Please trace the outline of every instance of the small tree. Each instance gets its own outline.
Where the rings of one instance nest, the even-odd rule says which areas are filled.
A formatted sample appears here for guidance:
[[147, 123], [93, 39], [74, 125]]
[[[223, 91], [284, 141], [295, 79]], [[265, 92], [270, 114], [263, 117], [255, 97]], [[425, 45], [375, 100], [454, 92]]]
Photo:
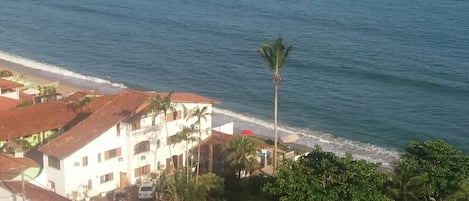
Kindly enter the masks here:
[[179, 142], [184, 141], [186, 146], [186, 166], [187, 172], [186, 179], [189, 180], [190, 180], [190, 171], [192, 167], [190, 166], [189, 168], [189, 159], [188, 143], [191, 142], [199, 140], [197, 139], [199, 138], [195, 137], [192, 135], [195, 131], [195, 125], [191, 125], [189, 126], [184, 126], [182, 130], [177, 133], [176, 133], [174, 141], [175, 143]]
[[389, 176], [389, 180], [386, 185], [386, 193], [392, 198], [396, 200], [405, 201], [417, 201], [421, 200], [429, 195], [433, 190], [430, 186], [424, 183], [428, 181], [428, 175], [426, 174], [419, 175], [415, 173], [416, 167], [412, 164], [407, 163], [403, 164], [399, 164]]
[[211, 115], [208, 111], [208, 107], [207, 106], [200, 108], [198, 107], [192, 111], [192, 113], [187, 117], [188, 119], [196, 117], [196, 120], [194, 124], [197, 128], [199, 134], [198, 141], [198, 151], [197, 156], [196, 181], [197, 183], [200, 169], [200, 154], [201, 150], [202, 128], [202, 120], [207, 121], [207, 117], [210, 115]]
[[259, 148], [255, 141], [251, 140], [248, 136], [239, 136], [232, 139], [228, 142], [224, 148], [223, 152], [225, 159], [225, 163], [233, 170], [237, 173], [239, 180], [241, 177], [241, 172], [246, 171], [250, 172], [254, 170], [258, 167], [258, 162], [256, 156], [257, 152]]

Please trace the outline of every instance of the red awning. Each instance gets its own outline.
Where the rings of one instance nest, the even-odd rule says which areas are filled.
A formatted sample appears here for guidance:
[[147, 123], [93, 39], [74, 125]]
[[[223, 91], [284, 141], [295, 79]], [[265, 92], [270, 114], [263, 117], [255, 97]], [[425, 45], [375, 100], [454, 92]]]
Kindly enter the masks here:
[[249, 136], [253, 135], [253, 132], [250, 130], [242, 130], [240, 133], [240, 134], [245, 136]]

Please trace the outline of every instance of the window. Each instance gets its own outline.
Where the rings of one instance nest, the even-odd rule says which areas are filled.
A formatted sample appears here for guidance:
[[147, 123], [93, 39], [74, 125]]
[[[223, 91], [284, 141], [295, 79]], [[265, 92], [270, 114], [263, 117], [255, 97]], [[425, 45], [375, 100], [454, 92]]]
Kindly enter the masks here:
[[166, 141], [167, 139], [167, 143], [165, 144], [170, 145], [172, 144], [172, 138], [171, 137], [167, 137]]
[[150, 150], [150, 142], [148, 141], [144, 141], [140, 142], [134, 146], [134, 154], [140, 154], [138, 153], [146, 152]]
[[160, 140], [158, 138], [156, 145], [157, 143], [157, 148], [160, 148]]
[[170, 145], [174, 143], [174, 144], [178, 142], [177, 141], [178, 136], [176, 135], [174, 135], [167, 138], [167, 145]]
[[47, 184], [48, 189], [53, 192], [55, 192], [55, 182], [49, 180]]
[[121, 149], [120, 147], [118, 148], [112, 149], [105, 152], [105, 160], [107, 160], [121, 155]]
[[132, 130], [136, 130], [140, 129], [140, 119], [135, 120], [132, 124]]
[[88, 165], [88, 160], [87, 156], [86, 156], [82, 158], [82, 166], [84, 167]]
[[182, 117], [182, 111], [177, 111], [170, 113], [166, 115], [166, 119], [168, 122], [171, 121], [179, 119], [183, 118]]
[[113, 173], [109, 173], [109, 174], [104, 175], [100, 177], [100, 180], [101, 184], [107, 182], [112, 181], [113, 179]]
[[48, 156], [48, 166], [51, 167], [55, 168], [59, 170], [60, 170], [60, 160], [57, 158], [53, 156]]
[[135, 169], [135, 177], [137, 177], [151, 173], [150, 172], [150, 165], [146, 165]]
[[119, 122], [116, 126], [116, 130], [117, 136], [120, 136], [120, 124]]
[[101, 153], [98, 153], [98, 162], [101, 162]]
[[162, 166], [160, 162], [158, 160], [157, 165], [157, 170], [163, 169], [160, 167]]
[[178, 119], [178, 112], [173, 112], [173, 120]]

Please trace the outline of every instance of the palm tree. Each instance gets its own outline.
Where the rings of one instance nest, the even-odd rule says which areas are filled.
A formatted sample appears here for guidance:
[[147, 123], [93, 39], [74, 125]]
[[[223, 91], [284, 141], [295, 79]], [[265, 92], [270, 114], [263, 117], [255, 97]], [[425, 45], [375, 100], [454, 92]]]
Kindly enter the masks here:
[[[192, 134], [195, 132], [195, 125], [193, 124], [189, 126], [184, 126], [182, 130], [176, 133], [174, 141], [175, 143], [179, 142], [184, 141], [186, 145], [186, 149], [188, 148], [188, 145], [189, 141], [194, 142], [192, 141], [197, 141], [198, 138], [193, 136]], [[188, 150], [186, 150], [186, 161], [187, 177], [187, 181], [189, 181], [189, 174], [191, 166], [190, 168], [189, 166], [189, 157]]]
[[225, 159], [225, 161], [234, 171], [238, 173], [238, 178], [241, 179], [241, 171], [250, 171], [255, 170], [258, 164], [256, 156], [258, 149], [258, 145], [252, 140], [246, 136], [239, 136], [229, 141], [223, 151]]
[[86, 96], [79, 99], [67, 103], [67, 109], [69, 109], [75, 112], [80, 111], [80, 113], [85, 113], [86, 109], [89, 113], [90, 111], [90, 104], [93, 98], [88, 96]]
[[39, 95], [42, 96], [50, 94], [56, 93], [57, 89], [56, 87], [51, 85], [52, 86], [40, 86], [42, 85], [38, 86], [39, 92], [40, 92]]
[[282, 42], [282, 38], [278, 37], [277, 39], [262, 44], [258, 49], [258, 51], [263, 58], [269, 71], [273, 72], [274, 94], [274, 149], [273, 164], [274, 170], [277, 166], [277, 145], [278, 141], [277, 126], [277, 120], [278, 116], [277, 112], [278, 100], [277, 102], [278, 92], [278, 87], [281, 77], [279, 71], [284, 65], [287, 57], [289, 53], [292, 49], [292, 45], [286, 48], [285, 47]]
[[57, 99], [56, 91], [57, 93], [57, 87], [53, 85], [48, 85], [50, 86], [44, 85], [46, 86], [39, 85], [38, 88], [39, 92], [39, 96], [33, 98], [33, 104], [40, 103], [43, 101], [47, 102], [52, 101]]
[[402, 164], [397, 168], [395, 169], [393, 173], [390, 174], [389, 182], [388, 186], [386, 190], [388, 195], [396, 200], [405, 201], [415, 201], [422, 200], [422, 198], [430, 194], [432, 190], [429, 186], [424, 183], [428, 181], [428, 175], [425, 174], [421, 175], [417, 175], [411, 165], [407, 164]]
[[197, 127], [199, 135], [198, 142], [197, 166], [196, 175], [196, 181], [197, 183], [200, 169], [200, 161], [201, 143], [202, 133], [201, 128], [202, 120], [207, 121], [207, 117], [211, 114], [208, 112], [208, 108], [209, 107], [205, 106], [201, 108], [197, 107], [195, 110], [193, 110], [191, 114], [188, 118], [192, 118], [195, 117], [196, 119], [195, 123], [194, 123]]
[[[161, 112], [163, 112], [164, 118], [165, 130], [166, 134], [166, 138], [169, 139], [169, 136], [167, 124], [167, 112], [170, 111], [175, 111], [175, 109], [171, 102], [171, 95], [175, 92], [170, 92], [168, 95], [162, 98], [159, 94], [154, 98], [149, 99], [150, 104], [149, 108], [149, 112], [153, 112], [156, 116], [157, 115]], [[172, 158], [172, 154], [171, 147], [172, 146], [168, 145], [168, 148], [170, 156], [170, 161], [173, 167], [169, 167], [174, 170], [175, 166], [175, 164]]]

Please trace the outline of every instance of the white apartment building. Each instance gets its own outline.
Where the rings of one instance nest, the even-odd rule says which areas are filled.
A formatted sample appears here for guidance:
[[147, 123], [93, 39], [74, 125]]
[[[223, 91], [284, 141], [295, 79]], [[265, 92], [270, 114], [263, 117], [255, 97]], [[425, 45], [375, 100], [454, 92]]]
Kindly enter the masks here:
[[[118, 94], [99, 97], [91, 102], [91, 108], [94, 101], [100, 101], [101, 108], [97, 108], [91, 115], [58, 137], [52, 140], [39, 149], [43, 154], [44, 169], [38, 179], [42, 184], [60, 195], [73, 199], [80, 198], [82, 192], [88, 188], [88, 196], [94, 196], [130, 184], [134, 184], [138, 180], [146, 180], [150, 173], [159, 173], [171, 169], [170, 157], [174, 160], [175, 168], [179, 168], [185, 165], [186, 151], [191, 147], [186, 147], [186, 142], [172, 143], [171, 138], [185, 126], [193, 124], [198, 118], [186, 119], [194, 109], [206, 107], [208, 114], [212, 114], [212, 105], [215, 101], [201, 96], [189, 93], [174, 93], [171, 97], [171, 103], [175, 110], [167, 112], [166, 116], [162, 113], [157, 115], [144, 112], [148, 106], [148, 98], [158, 96], [164, 97], [169, 93], [143, 92], [128, 90], [124, 90]], [[206, 115], [206, 119], [202, 119], [200, 126], [202, 133], [201, 140], [207, 138], [211, 132], [211, 115]], [[199, 136], [198, 132], [193, 134]]]

